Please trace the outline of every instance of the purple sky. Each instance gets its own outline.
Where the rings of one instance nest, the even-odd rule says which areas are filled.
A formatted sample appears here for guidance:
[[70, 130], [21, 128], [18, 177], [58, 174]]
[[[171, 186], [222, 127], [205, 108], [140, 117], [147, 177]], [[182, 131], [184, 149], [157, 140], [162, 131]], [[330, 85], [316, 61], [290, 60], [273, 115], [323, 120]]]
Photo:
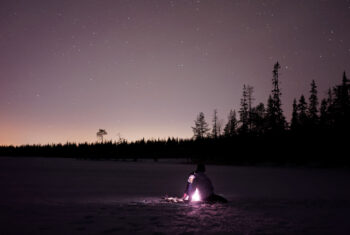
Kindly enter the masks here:
[[317, 82], [320, 97], [324, 96], [328, 88], [340, 82], [343, 70], [350, 71], [350, 2], [345, 0], [315, 1], [309, 0], [277, 1], [160, 1], [116, 1], [83, 0], [79, 1], [48, 0], [38, 1], [1, 1], [0, 3], [0, 78], [1, 82], [0, 101], [0, 145], [15, 144], [53, 143], [71, 141], [95, 141], [97, 129], [102, 128], [108, 132], [106, 139], [118, 140], [118, 134], [129, 140], [174, 136], [184, 138], [191, 137], [194, 120], [199, 112], [205, 112], [207, 121], [211, 122], [214, 108], [218, 109], [219, 116], [225, 125], [230, 108], [238, 110], [244, 83], [254, 86], [255, 103], [266, 102], [272, 87], [271, 81], [273, 65], [278, 60], [281, 65], [282, 106], [289, 121], [293, 98], [308, 93], [312, 78]]

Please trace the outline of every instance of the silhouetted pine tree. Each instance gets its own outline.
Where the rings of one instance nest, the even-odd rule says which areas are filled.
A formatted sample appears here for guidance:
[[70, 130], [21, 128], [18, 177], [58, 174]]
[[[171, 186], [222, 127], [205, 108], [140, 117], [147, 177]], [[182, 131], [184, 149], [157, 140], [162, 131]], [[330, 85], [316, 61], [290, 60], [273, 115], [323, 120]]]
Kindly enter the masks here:
[[349, 80], [347, 79], [345, 71], [344, 71], [343, 75], [342, 84], [335, 87], [334, 90], [334, 96], [335, 96], [333, 104], [334, 118], [334, 122], [336, 126], [336, 128], [345, 130], [344, 129], [346, 126], [346, 130], [349, 126], [350, 110], [350, 97], [349, 93], [350, 87]]
[[299, 103], [297, 107], [298, 113], [298, 128], [302, 128], [300, 129], [305, 130], [306, 127], [308, 122], [307, 109], [307, 104], [304, 95], [301, 95], [300, 100], [299, 98]]
[[326, 119], [326, 128], [330, 129], [334, 128], [334, 99], [332, 90], [329, 88], [328, 92], [327, 101], [327, 107], [325, 119]]
[[219, 127], [218, 122], [217, 111], [215, 108], [214, 112], [213, 121], [212, 134], [212, 138], [216, 139], [219, 135]]
[[241, 106], [239, 111], [240, 117], [240, 124], [239, 132], [242, 134], [246, 134], [248, 131], [248, 110], [248, 99], [247, 101], [248, 96], [246, 84], [245, 86], [244, 84], [243, 89], [241, 101]]
[[222, 136], [223, 134], [223, 121], [221, 118], [219, 121], [218, 119], [217, 126], [217, 131], [218, 137]]
[[265, 107], [263, 103], [261, 103], [254, 107], [252, 108], [250, 116], [251, 116], [251, 132], [257, 135], [260, 135], [264, 133], [265, 128], [265, 124], [266, 112]]
[[101, 141], [102, 144], [103, 142], [103, 136], [106, 135], [107, 135], [107, 134], [106, 130], [102, 129], [98, 129], [100, 130], [96, 133], [97, 138]]
[[317, 92], [317, 88], [316, 84], [314, 80], [312, 80], [310, 93], [308, 110], [307, 115], [308, 113], [308, 122], [309, 120], [308, 126], [311, 128], [315, 128], [318, 124], [319, 119], [318, 112], [318, 101]]
[[279, 72], [280, 66], [278, 62], [274, 65], [273, 73], [273, 77], [272, 81], [273, 85], [272, 95], [269, 96], [267, 110], [267, 125], [268, 131], [277, 132], [281, 132], [285, 130], [286, 124], [285, 118], [283, 114], [283, 111], [281, 107], [281, 92], [279, 86]]
[[224, 135], [227, 137], [232, 137], [232, 136], [236, 135], [237, 131], [237, 123], [236, 114], [235, 110], [230, 110], [229, 116], [228, 117], [228, 121], [224, 129]]
[[298, 128], [298, 124], [299, 126], [298, 121], [299, 123], [298, 116], [298, 108], [296, 99], [293, 100], [293, 104], [292, 117], [290, 126], [291, 130], [292, 131], [296, 131]]
[[327, 104], [327, 99], [322, 99], [321, 103], [320, 112], [320, 128], [325, 129], [328, 127], [327, 122], [328, 115], [327, 110], [328, 109]]
[[248, 85], [247, 84], [246, 91], [247, 98], [248, 110], [248, 130], [251, 131], [252, 127], [252, 107], [254, 99], [253, 95], [254, 89], [252, 86]]
[[200, 112], [195, 121], [195, 125], [196, 126], [192, 127], [195, 139], [201, 139], [205, 137], [207, 137], [209, 130], [207, 122], [205, 121], [205, 117], [203, 112]]

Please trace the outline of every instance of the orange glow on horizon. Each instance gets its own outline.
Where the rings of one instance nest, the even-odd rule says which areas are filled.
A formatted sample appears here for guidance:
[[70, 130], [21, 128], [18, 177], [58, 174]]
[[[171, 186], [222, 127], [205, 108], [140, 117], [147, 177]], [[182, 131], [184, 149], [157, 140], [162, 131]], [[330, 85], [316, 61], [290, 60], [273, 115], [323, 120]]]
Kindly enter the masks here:
[[[0, 134], [0, 146], [7, 146], [11, 145], [15, 146], [28, 145], [26, 144], [33, 145], [60, 144], [58, 143], [64, 144], [68, 142], [75, 143], [94, 143], [98, 141], [96, 134], [99, 128], [88, 128], [83, 126], [78, 128], [42, 126], [38, 125], [14, 125], [13, 122], [8, 125], [0, 125], [1, 130], [3, 130]], [[145, 128], [135, 128], [129, 130], [129, 135], [124, 135], [123, 133], [111, 128], [105, 128], [108, 134], [104, 138], [105, 141], [111, 141], [115, 142], [119, 140], [119, 137], [130, 142], [143, 139], [148, 140], [152, 140], [172, 138], [191, 138], [192, 136], [190, 130], [182, 133], [174, 128], [164, 129], [166, 128], [147, 127]]]

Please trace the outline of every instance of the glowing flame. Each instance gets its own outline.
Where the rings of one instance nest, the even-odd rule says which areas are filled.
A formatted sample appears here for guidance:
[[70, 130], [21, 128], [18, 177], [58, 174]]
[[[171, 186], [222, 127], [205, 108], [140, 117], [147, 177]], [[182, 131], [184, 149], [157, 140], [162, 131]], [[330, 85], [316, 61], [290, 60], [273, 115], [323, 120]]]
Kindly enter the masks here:
[[192, 201], [197, 202], [195, 201], [200, 201], [201, 200], [199, 192], [199, 191], [196, 187], [196, 189], [193, 195], [192, 196]]

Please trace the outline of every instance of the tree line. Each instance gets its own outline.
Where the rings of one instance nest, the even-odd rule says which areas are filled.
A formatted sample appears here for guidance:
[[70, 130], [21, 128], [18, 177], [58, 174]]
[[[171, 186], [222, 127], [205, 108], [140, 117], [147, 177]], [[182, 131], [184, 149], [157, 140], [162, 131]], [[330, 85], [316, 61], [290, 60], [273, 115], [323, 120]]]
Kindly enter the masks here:
[[228, 137], [247, 135], [253, 136], [276, 135], [292, 134], [297, 135], [314, 134], [318, 134], [322, 133], [327, 134], [331, 133], [340, 135], [345, 133], [349, 130], [350, 118], [349, 120], [350, 108], [350, 81], [347, 77], [345, 71], [343, 74], [342, 83], [328, 90], [328, 97], [324, 98], [319, 102], [317, 87], [316, 82], [312, 79], [310, 87], [310, 93], [307, 101], [304, 95], [301, 95], [299, 99], [294, 99], [292, 106], [292, 117], [289, 123], [287, 122], [282, 109], [280, 84], [279, 79], [279, 72], [280, 66], [278, 62], [274, 65], [273, 71], [272, 90], [267, 101], [267, 106], [263, 102], [253, 107], [253, 94], [254, 88], [249, 85], [243, 85], [242, 97], [240, 102], [239, 119], [235, 110], [230, 110], [227, 123], [223, 129], [222, 124], [218, 122], [217, 110], [215, 108], [212, 123], [212, 127], [210, 129], [203, 112], [199, 113], [192, 128], [195, 139], [211, 138], [216, 139], [219, 137], [230, 138]]
[[107, 135], [107, 131], [100, 128], [96, 135], [100, 141], [95, 143], [74, 143], [43, 145], [5, 146], [0, 147], [0, 156], [30, 156], [63, 157], [94, 159], [130, 159], [134, 160], [143, 159], [179, 158], [191, 161], [204, 161], [217, 164], [252, 165], [301, 165], [324, 166], [350, 166], [350, 159], [347, 155], [348, 149], [347, 144], [350, 127], [349, 117], [350, 113], [350, 82], [345, 73], [340, 84], [329, 89], [326, 97], [319, 102], [316, 82], [312, 79], [310, 87], [310, 94], [306, 97], [302, 94], [299, 99], [294, 99], [292, 106], [293, 110], [291, 120], [287, 121], [283, 112], [281, 98], [282, 94], [280, 86], [280, 65], [277, 61], [272, 70], [272, 88], [266, 104], [260, 103], [254, 106], [254, 88], [249, 85], [244, 85], [239, 110], [229, 110], [227, 123], [223, 123], [218, 117], [217, 110], [213, 112], [212, 126], [207, 123], [204, 113], [200, 112], [194, 121], [193, 132], [193, 138], [187, 139], [174, 138], [151, 140], [142, 139], [137, 141], [129, 142], [124, 139], [115, 142], [103, 140], [103, 136]]

